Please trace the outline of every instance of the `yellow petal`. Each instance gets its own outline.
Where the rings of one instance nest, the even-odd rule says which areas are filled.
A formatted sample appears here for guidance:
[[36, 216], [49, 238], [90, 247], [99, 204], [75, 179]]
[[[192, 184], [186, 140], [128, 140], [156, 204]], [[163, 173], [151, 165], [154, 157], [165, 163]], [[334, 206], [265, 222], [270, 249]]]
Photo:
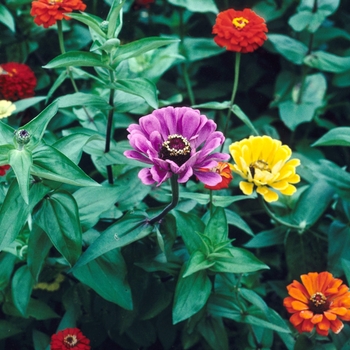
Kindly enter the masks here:
[[282, 190], [280, 190], [281, 193], [285, 195], [291, 195], [295, 193], [296, 191], [296, 187], [292, 185], [288, 185], [288, 187]]
[[278, 194], [275, 192], [271, 190], [264, 186], [260, 187], [258, 187], [256, 191], [260, 194], [263, 195], [264, 200], [267, 202], [273, 202], [278, 200]]
[[239, 186], [242, 192], [246, 195], [251, 195], [253, 191], [254, 185], [255, 184], [251, 183], [242, 181], [239, 184]]

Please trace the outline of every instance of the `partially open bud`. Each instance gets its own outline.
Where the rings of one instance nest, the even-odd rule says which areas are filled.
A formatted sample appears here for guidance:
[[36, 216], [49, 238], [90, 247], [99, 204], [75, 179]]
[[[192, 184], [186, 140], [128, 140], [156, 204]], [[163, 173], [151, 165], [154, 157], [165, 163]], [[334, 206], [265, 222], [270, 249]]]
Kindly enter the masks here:
[[24, 145], [28, 144], [30, 142], [31, 136], [27, 130], [23, 129], [19, 129], [14, 132], [15, 140], [19, 147], [19, 149], [22, 149]]

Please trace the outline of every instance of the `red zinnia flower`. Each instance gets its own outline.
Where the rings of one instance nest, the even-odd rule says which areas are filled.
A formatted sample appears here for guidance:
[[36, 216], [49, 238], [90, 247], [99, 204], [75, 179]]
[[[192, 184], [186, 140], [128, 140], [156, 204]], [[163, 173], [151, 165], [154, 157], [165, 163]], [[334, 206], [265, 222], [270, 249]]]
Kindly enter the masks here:
[[0, 99], [5, 99], [13, 102], [21, 99], [28, 98], [34, 96], [34, 89], [36, 86], [37, 81], [33, 71], [25, 64], [10, 62], [11, 63], [0, 64]]
[[82, 332], [77, 328], [67, 328], [57, 333], [52, 335], [51, 340], [50, 346], [50, 350], [91, 350], [90, 344], [90, 340], [84, 336]]
[[283, 303], [289, 313], [294, 314], [290, 317], [290, 321], [299, 332], [311, 332], [316, 325], [316, 332], [321, 335], [327, 336], [330, 328], [336, 334], [340, 332], [345, 325], [339, 320], [350, 321], [350, 295], [349, 288], [345, 285], [341, 279], [334, 278], [332, 274], [328, 272], [323, 272], [319, 273], [313, 272], [301, 276], [302, 284], [295, 280], [291, 284], [286, 287], [290, 296], [285, 298]]
[[229, 9], [218, 14], [215, 25], [213, 27], [212, 34], [218, 34], [214, 37], [214, 41], [221, 47], [226, 47], [227, 50], [237, 52], [245, 53], [252, 52], [261, 46], [267, 38], [265, 33], [268, 31], [267, 27], [263, 18], [259, 16], [253, 11], [250, 9], [245, 9], [242, 11], [237, 11], [233, 9]]
[[71, 18], [64, 14], [69, 13], [74, 10], [85, 11], [86, 5], [80, 0], [38, 0], [32, 2], [32, 6], [30, 14], [34, 17], [34, 22], [38, 25], [42, 25], [47, 28], [55, 24], [57, 20], [61, 20], [64, 19], [68, 20]]
[[10, 165], [2, 165], [4, 166], [0, 166], [0, 176], [4, 176], [5, 175], [7, 170], [10, 169]]
[[204, 168], [200, 169], [205, 172], [209, 171], [214, 172], [220, 175], [222, 178], [221, 182], [220, 182], [216, 185], [212, 186], [208, 185], [205, 185], [205, 188], [213, 190], [218, 190], [228, 188], [230, 183], [231, 182], [233, 178], [231, 170], [229, 164], [224, 162], [218, 162], [218, 164], [216, 167], [209, 169], [202, 169]]

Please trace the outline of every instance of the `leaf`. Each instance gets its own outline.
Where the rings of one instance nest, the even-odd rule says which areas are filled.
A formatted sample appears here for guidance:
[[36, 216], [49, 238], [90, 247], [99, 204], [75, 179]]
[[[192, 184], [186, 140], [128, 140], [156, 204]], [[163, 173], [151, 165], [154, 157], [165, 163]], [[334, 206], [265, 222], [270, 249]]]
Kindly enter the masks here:
[[214, 246], [227, 240], [228, 238], [228, 232], [227, 221], [225, 212], [223, 208], [218, 207], [215, 210], [205, 229], [204, 234], [208, 237], [209, 237]]
[[233, 211], [228, 209], [225, 209], [226, 216], [227, 218], [228, 224], [237, 227], [248, 234], [252, 236], [254, 236], [254, 234], [250, 227], [249, 226], [242, 218], [240, 215]]
[[350, 57], [343, 57], [335, 55], [322, 51], [316, 51], [309, 55], [304, 58], [304, 64], [313, 68], [319, 69], [319, 70], [328, 72], [337, 73], [341, 73], [350, 70]]
[[[334, 189], [326, 182], [322, 180], [319, 180], [311, 185], [310, 185], [308, 189], [302, 193], [291, 215], [292, 221], [296, 223], [302, 230], [304, 230], [314, 225], [328, 207], [332, 200], [334, 195]], [[317, 205], [310, 205], [310, 203], [317, 203]]]
[[[217, 207], [226, 207], [233, 203], [237, 201], [248, 199], [253, 199], [257, 197], [255, 193], [249, 196], [245, 195], [229, 196], [221, 196], [213, 195], [213, 198], [212, 203]], [[200, 204], [202, 205], [206, 205], [209, 203], [210, 199], [209, 194], [200, 193], [180, 192], [180, 198], [191, 199], [196, 201]]]
[[198, 1], [194, 0], [167, 0], [173, 5], [183, 7], [192, 12], [198, 12], [202, 13], [209, 12], [216, 14], [219, 12], [217, 7], [214, 1], [212, 0], [201, 0], [200, 5], [199, 7], [198, 5]]
[[87, 249], [76, 264], [73, 269], [77, 268], [86, 264], [111, 250], [127, 245], [146, 236], [152, 232], [153, 228], [147, 223], [145, 214], [141, 212], [134, 213], [129, 213], [105, 230]]
[[28, 205], [29, 199], [29, 192], [30, 170], [32, 163], [32, 157], [31, 153], [25, 149], [20, 150], [14, 149], [15, 150], [10, 150], [9, 155], [9, 163], [13, 169], [15, 173], [19, 186], [20, 191], [24, 200]]
[[31, 174], [47, 179], [77, 186], [100, 186], [87, 175], [67, 157], [53, 147], [48, 145], [42, 144], [33, 151], [33, 164], [31, 170]]
[[14, 33], [15, 33], [15, 24], [14, 19], [11, 13], [4, 5], [0, 4], [0, 23], [2, 23], [6, 26]]
[[269, 34], [268, 39], [271, 43], [277, 52], [278, 52], [285, 58], [295, 64], [300, 65], [302, 64], [305, 57], [308, 51], [307, 46], [300, 42], [285, 35], [277, 34]]
[[104, 110], [108, 110], [112, 108], [109, 104], [108, 101], [98, 95], [78, 92], [79, 93], [69, 94], [59, 98], [58, 100], [59, 106], [59, 108], [69, 108], [78, 106], [93, 107]]
[[76, 66], [97, 67], [101, 67], [109, 69], [111, 68], [108, 65], [102, 61], [102, 56], [91, 52], [77, 51], [71, 51], [62, 54], [56, 57], [43, 67], [44, 68], [48, 69], [65, 67]]
[[350, 127], [337, 127], [330, 130], [325, 134], [318, 140], [311, 145], [312, 147], [319, 146], [350, 146]]
[[214, 317], [205, 317], [199, 322], [198, 326], [198, 330], [203, 337], [212, 349], [219, 350], [229, 350], [228, 339], [226, 328], [222, 318]]
[[42, 101], [46, 99], [46, 96], [35, 96], [37, 97], [33, 97], [19, 100], [19, 101], [14, 102], [14, 103], [16, 107], [15, 113], [17, 113], [25, 110], [28, 108], [33, 106]]
[[101, 22], [102, 24], [102, 19], [96, 16], [89, 14], [85, 12], [78, 13], [70, 12], [69, 17], [79, 21], [82, 23], [86, 24], [89, 28], [96, 32], [96, 33], [102, 37], [106, 37], [106, 35], [100, 27]]
[[37, 299], [31, 298], [28, 305], [27, 311], [27, 315], [36, 319], [37, 320], [46, 320], [54, 318], [58, 318], [61, 316], [59, 316], [43, 301]]
[[230, 106], [230, 101], [218, 102], [214, 101], [212, 102], [208, 102], [191, 106], [194, 108], [201, 108], [206, 109], [204, 108], [211, 109], [219, 110], [228, 109]]
[[51, 338], [47, 335], [35, 329], [33, 329], [33, 339], [34, 349], [37, 350], [46, 350], [46, 349], [50, 344]]
[[185, 278], [183, 276], [186, 266], [184, 265], [180, 273], [176, 286], [172, 313], [173, 317], [173, 324], [176, 324], [192, 316], [204, 307], [210, 295], [212, 287], [210, 280], [205, 271], [199, 271]]
[[157, 92], [156, 87], [150, 80], [142, 78], [136, 78], [132, 79], [119, 79], [113, 86], [118, 90], [134, 95], [141, 97], [153, 108], [156, 109], [158, 108], [158, 103]]
[[250, 248], [260, 248], [269, 247], [271, 246], [283, 244], [286, 233], [287, 228], [284, 226], [276, 226], [276, 227], [270, 230], [263, 231], [259, 233], [251, 239], [248, 243], [244, 244], [245, 247]]
[[259, 134], [252, 123], [247, 115], [241, 110], [239, 106], [235, 105], [232, 106], [232, 111], [255, 135], [259, 135]]
[[184, 54], [188, 62], [194, 62], [200, 60], [220, 54], [226, 50], [220, 47], [210, 38], [200, 38], [184, 37], [183, 42]]
[[4, 339], [11, 337], [19, 333], [23, 332], [23, 330], [22, 330], [12, 322], [11, 322], [4, 320], [0, 320], [0, 338], [1, 340]]
[[205, 254], [200, 251], [195, 251], [191, 256], [189, 260], [187, 261], [186, 268], [182, 277], [184, 278], [191, 275], [196, 272], [202, 270], [208, 269], [209, 268], [215, 264], [215, 260], [209, 260]]
[[11, 253], [3, 252], [0, 256], [0, 290], [3, 291], [10, 281], [12, 277], [12, 273], [17, 259], [17, 257]]
[[8, 125], [0, 121], [0, 145], [2, 146], [8, 144], [13, 144], [14, 133], [14, 129]]
[[7, 246], [14, 241], [26, 222], [30, 213], [37, 204], [51, 189], [40, 182], [33, 183], [29, 192], [29, 204], [26, 204], [20, 192], [18, 184], [16, 180], [12, 181], [0, 210], [0, 225], [1, 229], [0, 234], [0, 250]]
[[115, 38], [118, 36], [123, 24], [122, 19], [123, 13], [122, 9], [125, 2], [125, 0], [114, 0], [111, 5], [110, 10], [107, 16], [108, 26], [107, 34], [107, 38]]
[[36, 222], [46, 233], [55, 247], [68, 262], [73, 266], [81, 254], [82, 242], [82, 235], [77, 205], [74, 199], [74, 197], [67, 192], [56, 192], [51, 195], [42, 202], [36, 217]]
[[112, 67], [115, 67], [121, 62], [132, 57], [136, 57], [144, 53], [158, 48], [162, 46], [172, 44], [180, 41], [177, 39], [173, 39], [161, 37], [149, 37], [147, 38], [140, 39], [124, 45], [120, 45], [114, 54], [112, 65]]
[[131, 291], [130, 287], [126, 280], [127, 268], [120, 250], [116, 249], [109, 252], [88, 263], [77, 268], [74, 268], [73, 275], [83, 283], [93, 289], [101, 296], [105, 299], [118, 305], [127, 310], [133, 310], [133, 305]]
[[31, 274], [27, 265], [23, 265], [16, 271], [13, 277], [12, 282], [12, 296], [13, 302], [16, 307], [25, 318], [27, 315], [27, 310], [30, 298], [32, 292], [33, 282], [34, 282]]

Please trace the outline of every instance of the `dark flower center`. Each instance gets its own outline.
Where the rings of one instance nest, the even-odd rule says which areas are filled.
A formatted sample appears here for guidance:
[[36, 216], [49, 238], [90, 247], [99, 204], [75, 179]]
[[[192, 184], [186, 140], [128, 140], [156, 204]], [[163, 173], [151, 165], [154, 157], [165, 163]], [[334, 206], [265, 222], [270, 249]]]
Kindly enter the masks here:
[[321, 314], [329, 309], [330, 304], [327, 298], [324, 294], [320, 292], [317, 292], [311, 296], [309, 300], [309, 307], [311, 311], [317, 314]]
[[183, 164], [190, 158], [191, 154], [191, 149], [189, 141], [183, 136], [176, 134], [168, 136], [167, 141], [164, 141], [161, 148], [159, 152], [159, 158], [165, 160], [171, 160], [175, 162], [179, 167]]
[[251, 173], [253, 179], [255, 174], [255, 169], [258, 169], [262, 171], [267, 171], [271, 172], [271, 168], [270, 170], [268, 163], [262, 160], [258, 160], [255, 162], [250, 164], [249, 169]]
[[64, 344], [69, 347], [74, 347], [76, 344], [77, 346], [78, 340], [76, 335], [70, 335], [70, 334], [65, 337], [64, 338]]

